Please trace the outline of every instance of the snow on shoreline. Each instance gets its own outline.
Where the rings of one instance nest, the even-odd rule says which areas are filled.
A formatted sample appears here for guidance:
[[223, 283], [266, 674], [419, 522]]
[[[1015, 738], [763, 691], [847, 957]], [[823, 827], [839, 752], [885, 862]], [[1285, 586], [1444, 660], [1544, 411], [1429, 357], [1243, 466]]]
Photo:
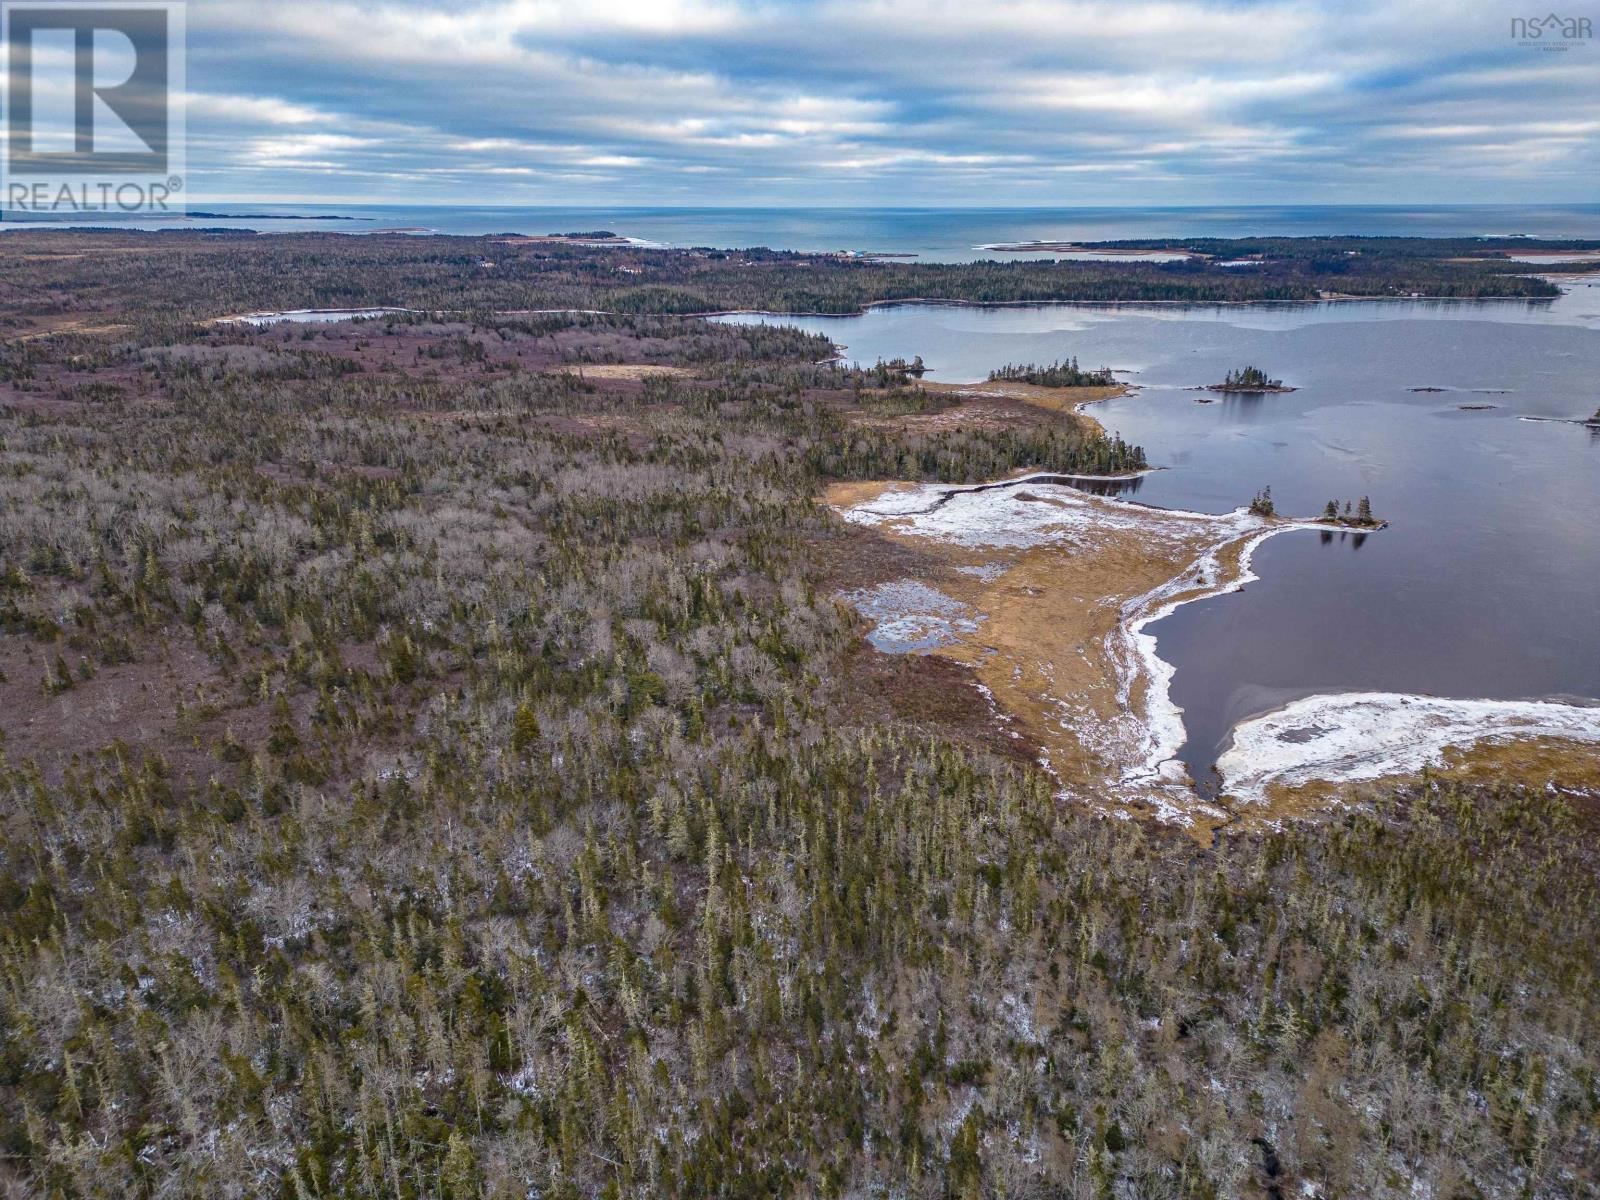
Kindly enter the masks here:
[[1240, 801], [1262, 801], [1270, 784], [1296, 786], [1314, 781], [1351, 782], [1409, 773], [1442, 763], [1444, 749], [1509, 738], [1551, 737], [1600, 742], [1600, 707], [1538, 701], [1459, 700], [1391, 693], [1342, 693], [1310, 696], [1239, 724], [1217, 765], [1225, 781], [1224, 792]]
[[[1239, 529], [1208, 549], [1184, 573], [1153, 590], [1126, 602], [1111, 651], [1119, 676], [1119, 699], [1125, 707], [1131, 707], [1131, 690], [1141, 671], [1149, 681], [1143, 713], [1144, 745], [1135, 765], [1124, 774], [1124, 781], [1157, 780], [1173, 782], [1187, 779], [1187, 767], [1176, 757], [1187, 736], [1182, 709], [1170, 698], [1175, 666], [1159, 656], [1157, 637], [1145, 629], [1168, 616], [1182, 605], [1237, 590], [1259, 579], [1251, 565], [1255, 549], [1270, 536], [1292, 529], [1320, 527], [1296, 523], [1259, 529], [1241, 548], [1237, 572], [1226, 580], [1218, 554], [1222, 545], [1245, 533]], [[1261, 524], [1243, 508], [1227, 516]], [[1194, 584], [1195, 575], [1203, 576], [1205, 585]]]
[[[900, 532], [967, 548], [1021, 549], [1091, 539], [1099, 530], [1136, 531], [1143, 538], [1190, 544], [1197, 535], [1205, 539], [1202, 551], [1166, 583], [1122, 603], [1118, 626], [1105, 643], [1123, 716], [1098, 729], [1077, 731], [1120, 764], [1120, 782], [1150, 785], [1159, 791], [1176, 786], [1187, 789], [1187, 769], [1175, 758], [1186, 737], [1181, 710], [1170, 698], [1174, 667], [1158, 655], [1156, 637], [1144, 630], [1183, 604], [1230, 591], [1258, 578], [1250, 570], [1252, 551], [1266, 538], [1288, 530], [1331, 528], [1316, 522], [1269, 522], [1243, 508], [1221, 515], [1152, 507], [1085, 493], [1038, 473], [998, 484], [961, 487], [927, 484], [898, 487], [841, 512], [849, 523], [892, 526]], [[1236, 572], [1225, 572], [1221, 551], [1245, 538]], [[1133, 694], [1141, 677], [1148, 681], [1140, 712], [1135, 712]], [[1176, 818], [1182, 808], [1164, 806]]]
[[[1221, 515], [1151, 507], [1078, 491], [1039, 474], [967, 488], [928, 484], [897, 487], [841, 513], [851, 523], [882, 526], [968, 549], [1020, 549], [1091, 542], [1097, 531], [1137, 531], [1142, 538], [1199, 546], [1199, 552], [1171, 580], [1122, 602], [1117, 625], [1104, 642], [1122, 714], [1097, 729], [1077, 729], [1119, 766], [1118, 782], [1150, 791], [1163, 819], [1185, 821], [1195, 801], [1184, 765], [1176, 757], [1187, 736], [1181, 708], [1171, 698], [1174, 666], [1159, 656], [1157, 638], [1148, 629], [1182, 605], [1237, 590], [1258, 578], [1252, 567], [1254, 551], [1270, 537], [1293, 530], [1345, 530], [1319, 521], [1268, 521], [1241, 508]], [[1445, 748], [1496, 739], [1548, 736], [1600, 742], [1600, 707], [1537, 701], [1452, 700], [1387, 692], [1315, 695], [1238, 724], [1218, 765], [1226, 795], [1243, 802], [1262, 801], [1269, 785], [1356, 781], [1412, 772], [1441, 761]], [[917, 610], [918, 621], [885, 632], [912, 644], [965, 631], [933, 619], [955, 616], [919, 595], [922, 603], [891, 606]], [[1239, 546], [1236, 568], [1224, 567], [1223, 551]], [[1147, 685], [1136, 703], [1141, 679]]]

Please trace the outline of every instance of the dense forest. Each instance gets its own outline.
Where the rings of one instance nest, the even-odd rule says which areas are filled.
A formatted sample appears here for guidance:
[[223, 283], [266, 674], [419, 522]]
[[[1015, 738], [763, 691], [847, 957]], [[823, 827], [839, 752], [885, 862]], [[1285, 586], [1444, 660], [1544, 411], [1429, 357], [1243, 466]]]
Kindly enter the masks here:
[[[1175, 830], [1095, 817], [1064, 801], [954, 665], [877, 655], [836, 595], [842, 578], [893, 568], [893, 547], [828, 515], [814, 497], [839, 478], [981, 479], [1021, 467], [1119, 471], [1143, 452], [1041, 408], [1000, 427], [961, 424], [958, 404], [888, 371], [845, 371], [822, 339], [780, 327], [719, 325], [671, 316], [483, 313], [641, 293], [604, 252], [552, 251], [487, 277], [446, 240], [155, 237], [7, 234], [0, 259], [12, 324], [0, 361], [0, 1188], [17, 1197], [1276, 1197], [1574, 1197], [1600, 1193], [1596, 799], [1570, 787], [1425, 778], [1281, 831], [1227, 830], [1208, 847]], [[480, 315], [408, 314], [321, 326], [212, 324], [205, 318], [277, 305], [446, 303]], [[785, 305], [797, 263], [743, 274], [695, 259], [693, 287]], [[1051, 271], [979, 268], [970, 279], [1050, 280]]]

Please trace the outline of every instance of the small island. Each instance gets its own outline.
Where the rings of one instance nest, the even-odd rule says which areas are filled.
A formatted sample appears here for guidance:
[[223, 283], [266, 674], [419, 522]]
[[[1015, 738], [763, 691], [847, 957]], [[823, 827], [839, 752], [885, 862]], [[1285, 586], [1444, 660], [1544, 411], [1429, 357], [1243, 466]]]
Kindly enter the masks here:
[[[1363, 495], [1358, 502], [1329, 500], [1317, 521], [1322, 524], [1362, 530], [1374, 530], [1386, 527], [1388, 522], [1374, 516], [1369, 497]], [[1276, 518], [1277, 514], [1270, 485], [1255, 494], [1248, 507], [1253, 515], [1270, 519]]]
[[1269, 378], [1262, 370], [1252, 365], [1238, 370], [1231, 370], [1220, 384], [1208, 385], [1204, 390], [1218, 392], [1241, 393], [1282, 393], [1296, 391], [1294, 387], [1285, 385], [1282, 380]]
[[1388, 522], [1376, 518], [1372, 511], [1369, 497], [1363, 496], [1354, 505], [1348, 500], [1344, 501], [1342, 507], [1337, 500], [1328, 500], [1320, 519], [1323, 523], [1334, 524], [1357, 529], [1375, 529], [1384, 527]]
[[1042, 387], [1061, 388], [1082, 388], [1116, 386], [1113, 370], [1107, 366], [1096, 370], [1082, 370], [1075, 357], [1069, 360], [1054, 362], [1044, 366], [1033, 364], [1008, 364], [989, 373], [988, 379], [992, 382], [1020, 382]]
[[1593, 416], [1583, 423], [1591, 427], [1600, 428], [1600, 408], [1597, 408]]

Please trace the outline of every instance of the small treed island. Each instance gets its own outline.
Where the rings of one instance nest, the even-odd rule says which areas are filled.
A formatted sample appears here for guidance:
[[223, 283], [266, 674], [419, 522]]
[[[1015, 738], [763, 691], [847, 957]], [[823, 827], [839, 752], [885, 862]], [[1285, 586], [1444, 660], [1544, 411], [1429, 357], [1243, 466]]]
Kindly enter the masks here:
[[[642, 249], [601, 231], [550, 238], [29, 230], [0, 237], [0, 1182], [16, 1197], [518, 1198], [771, 1197], [1566, 1198], [1600, 1190], [1600, 774], [1593, 759], [1520, 743], [1270, 811], [1223, 810], [1204, 830], [1106, 815], [1122, 776], [1041, 750], [1059, 711], [1009, 717], [971, 659], [879, 652], [851, 595], [903, 575], [985, 585], [983, 563], [955, 544], [944, 561], [872, 520], [937, 520], [962, 503], [1068, 524], [1069, 543], [1009, 549], [1017, 583], [995, 598], [1022, 655], [1053, 631], [1029, 607], [1053, 585], [1085, 587], [1066, 650], [1078, 661], [1119, 627], [1112, 577], [1148, 596], [1149, 529], [1187, 553], [1202, 535], [1227, 548], [1157, 599], [1212, 590], [1277, 519], [1269, 489], [1224, 518], [1165, 512], [1048, 484], [1049, 474], [1123, 475], [1161, 465], [1048, 390], [1115, 386], [1074, 359], [1003, 367], [970, 390], [921, 383], [921, 360], [852, 367], [826, 339], [787, 327], [700, 320], [731, 309], [848, 314], [880, 301], [1313, 300], [1323, 296], [1548, 297], [1558, 289], [1503, 257], [1534, 240], [1338, 238], [1183, 241], [1183, 261], [913, 263], [770, 251]], [[254, 324], [241, 314], [387, 308], [369, 319]], [[1376, 526], [1366, 497], [1328, 502], [1323, 522]], [[1131, 711], [1105, 684], [1107, 722]], [[1282, 386], [1248, 367], [1238, 385]]]
[[1374, 517], [1370, 498], [1363, 495], [1355, 505], [1352, 512], [1352, 501], [1346, 500], [1341, 507], [1337, 500], [1328, 500], [1321, 518], [1324, 522], [1341, 524], [1357, 528], [1371, 528], [1380, 527], [1385, 523]]
[[1291, 392], [1296, 389], [1284, 385], [1282, 380], [1269, 377], [1264, 371], [1252, 365], [1229, 371], [1221, 383], [1208, 386], [1207, 390], [1219, 392], [1264, 393], [1274, 393]]

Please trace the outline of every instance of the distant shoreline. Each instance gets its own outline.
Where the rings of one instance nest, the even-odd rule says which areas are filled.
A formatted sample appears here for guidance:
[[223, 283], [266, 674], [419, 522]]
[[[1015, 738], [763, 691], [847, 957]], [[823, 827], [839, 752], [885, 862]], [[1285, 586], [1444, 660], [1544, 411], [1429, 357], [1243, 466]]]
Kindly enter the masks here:
[[1178, 247], [1168, 248], [1153, 248], [1104, 247], [1064, 241], [1027, 241], [985, 244], [975, 247], [980, 250], [1008, 253], [1045, 253], [1102, 255], [1111, 258], [1160, 259], [1165, 260], [1207, 258], [1204, 254]]
[[[283, 214], [255, 213], [234, 214], [203, 210], [192, 210], [181, 214], [173, 214], [180, 219], [235, 220], [320, 220], [366, 222], [375, 221], [379, 218], [368, 216], [308, 214], [294, 213]], [[53, 222], [41, 222], [41, 224], [53, 224]]]
[[1052, 300], [984, 301], [922, 297], [865, 301], [854, 312], [779, 311], [752, 309], [728, 309], [675, 315], [703, 318], [745, 316], [810, 318], [846, 318], [863, 316], [867, 309], [900, 305], [917, 305], [977, 308], [1016, 308], [1062, 306], [1103, 308], [1118, 307], [1256, 307], [1269, 306], [1300, 307], [1325, 303], [1368, 302], [1413, 302], [1419, 300], [1464, 303], [1519, 300], [1531, 303], [1550, 303], [1558, 297], [1517, 295], [1441, 296], [1434, 295], [1368, 296], [1329, 293], [1313, 298], [1289, 300], [1273, 299], [1219, 300]]
[[[1294, 306], [1369, 301], [1405, 302], [1419, 299], [1466, 304], [1481, 302], [1518, 300], [1530, 303], [1547, 303], [1555, 298], [1519, 296], [1358, 296], [1340, 295], [1301, 300], [1069, 300], [975, 301], [919, 297], [913, 298], [866, 301], [854, 312], [804, 312], [749, 309], [731, 309], [663, 314], [688, 319], [751, 317], [814, 319], [854, 319], [865, 315], [868, 309], [904, 305], [976, 308], [1018, 308], [1064, 306], [1095, 308], [1151, 307], [1169, 308]], [[260, 318], [292, 318], [297, 315], [345, 311], [340, 309], [297, 309], [228, 314], [210, 318], [218, 323]], [[615, 310], [597, 309], [553, 308], [547, 309], [495, 310], [490, 316], [516, 316], [576, 313], [611, 316], [632, 315]], [[383, 311], [418, 313], [467, 313], [467, 309], [412, 307], [390, 307]], [[1254, 391], [1293, 391], [1298, 389], [1288, 387], [1276, 389], [1248, 389]], [[1225, 389], [1209, 385], [1190, 390], [1216, 391]]]

